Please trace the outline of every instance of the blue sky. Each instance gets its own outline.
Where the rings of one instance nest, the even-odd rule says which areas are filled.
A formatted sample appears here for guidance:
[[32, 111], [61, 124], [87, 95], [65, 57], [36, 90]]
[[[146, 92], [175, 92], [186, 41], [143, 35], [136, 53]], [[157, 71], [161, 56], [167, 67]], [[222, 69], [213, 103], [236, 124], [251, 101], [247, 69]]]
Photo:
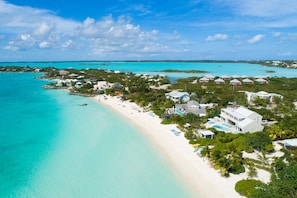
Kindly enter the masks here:
[[79, 1], [61, 0], [57, 1], [39, 0], [0, 0], [0, 61], [48, 61], [71, 60], [203, 60], [207, 59], [216, 60], [222, 60], [297, 59], [297, 5], [296, 0], [223, 0], [158, 1], [154, 0], [139, 1], [127, 0], [89, 0]]

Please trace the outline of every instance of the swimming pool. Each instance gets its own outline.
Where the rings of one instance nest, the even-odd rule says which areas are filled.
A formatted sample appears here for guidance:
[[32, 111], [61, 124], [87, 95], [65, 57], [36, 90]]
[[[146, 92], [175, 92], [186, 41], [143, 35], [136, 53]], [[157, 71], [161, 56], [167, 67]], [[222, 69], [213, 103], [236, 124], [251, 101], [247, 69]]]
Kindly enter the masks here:
[[214, 128], [221, 131], [230, 132], [231, 130], [232, 129], [219, 125], [214, 125], [213, 128]]
[[182, 115], [183, 113], [181, 109], [175, 109], [175, 113], [179, 115]]

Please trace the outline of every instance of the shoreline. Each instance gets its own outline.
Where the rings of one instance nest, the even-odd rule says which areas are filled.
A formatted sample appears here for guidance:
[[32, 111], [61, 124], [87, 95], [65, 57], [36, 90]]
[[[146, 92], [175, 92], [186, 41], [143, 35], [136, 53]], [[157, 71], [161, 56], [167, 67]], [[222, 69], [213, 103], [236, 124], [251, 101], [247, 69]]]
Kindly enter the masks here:
[[165, 125], [161, 124], [161, 119], [151, 112], [143, 112], [137, 104], [127, 101], [121, 101], [118, 97], [104, 96], [94, 96], [96, 97], [91, 97], [91, 99], [105, 106], [119, 115], [138, 128], [141, 133], [147, 138], [149, 142], [171, 167], [177, 177], [184, 185], [189, 192], [190, 195], [206, 198], [219, 197], [241, 197], [235, 190], [235, 183], [239, 180], [245, 178], [244, 175], [232, 175], [231, 177], [227, 178], [222, 177], [217, 171], [210, 167], [208, 160], [200, 157], [196, 154], [186, 138], [181, 133], [180, 137], [175, 135], [169, 130], [177, 128], [175, 124]]

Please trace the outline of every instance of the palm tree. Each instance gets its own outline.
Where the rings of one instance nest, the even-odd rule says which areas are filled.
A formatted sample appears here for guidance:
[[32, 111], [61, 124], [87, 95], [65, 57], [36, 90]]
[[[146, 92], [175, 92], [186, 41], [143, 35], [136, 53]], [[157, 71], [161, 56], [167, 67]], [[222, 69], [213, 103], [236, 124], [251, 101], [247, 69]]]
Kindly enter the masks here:
[[273, 125], [273, 127], [272, 125], [268, 131], [269, 133], [269, 137], [273, 140], [277, 140], [282, 138], [284, 134], [284, 130], [283, 132], [280, 127], [276, 125]]

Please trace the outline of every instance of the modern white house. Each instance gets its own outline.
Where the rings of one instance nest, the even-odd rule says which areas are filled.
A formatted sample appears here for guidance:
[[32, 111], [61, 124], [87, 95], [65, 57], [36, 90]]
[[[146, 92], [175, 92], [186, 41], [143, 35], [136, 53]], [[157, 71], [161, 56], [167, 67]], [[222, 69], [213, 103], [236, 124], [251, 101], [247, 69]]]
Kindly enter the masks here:
[[96, 85], [95, 84], [93, 89], [96, 90], [100, 91], [101, 90], [113, 88], [112, 87], [113, 84], [111, 83], [106, 82], [108, 81], [98, 81]]
[[76, 81], [75, 87], [78, 88], [78, 89], [83, 87], [83, 84], [82, 83], [78, 81], [77, 83]]
[[183, 92], [175, 91], [176, 90], [170, 92], [165, 94], [166, 98], [171, 100], [175, 102], [180, 102], [178, 101], [187, 102], [190, 100], [190, 96], [188, 92]]
[[261, 91], [257, 92], [245, 92], [245, 93], [247, 97], [247, 101], [250, 102], [258, 98], [270, 100], [268, 101], [273, 102], [273, 98], [276, 97], [280, 98], [282, 101], [283, 97], [283, 96], [279, 94], [273, 93], [268, 93], [264, 91]]
[[197, 134], [202, 138], [206, 138], [213, 139], [215, 134], [213, 134], [215, 133], [209, 130], [203, 129], [198, 129]]
[[191, 100], [184, 104], [176, 104], [174, 108], [169, 109], [168, 113], [171, 114], [185, 115], [186, 114], [191, 113], [195, 115], [202, 116], [206, 116], [206, 108], [201, 106], [197, 101]]
[[257, 113], [246, 108], [242, 106], [236, 106], [234, 105], [229, 107], [221, 109], [220, 117], [224, 122], [229, 124], [231, 127], [235, 129], [234, 131], [241, 133], [262, 131], [264, 127], [264, 126], [261, 125], [262, 120], [262, 116]]

